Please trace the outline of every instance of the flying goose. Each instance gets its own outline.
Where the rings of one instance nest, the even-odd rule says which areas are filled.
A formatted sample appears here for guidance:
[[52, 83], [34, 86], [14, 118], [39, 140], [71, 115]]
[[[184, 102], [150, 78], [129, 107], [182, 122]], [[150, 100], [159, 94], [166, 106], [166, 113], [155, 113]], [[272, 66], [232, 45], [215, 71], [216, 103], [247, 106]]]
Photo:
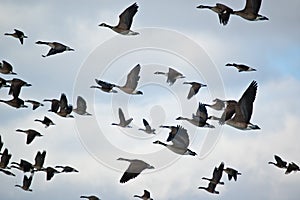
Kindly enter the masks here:
[[165, 82], [169, 83], [170, 86], [174, 84], [176, 80], [181, 78], [185, 78], [185, 76], [182, 76], [184, 75], [174, 69], [169, 67], [169, 71], [167, 72], [162, 72], [158, 71], [153, 74], [159, 75], [163, 75], [167, 76], [167, 81]]
[[187, 155], [196, 156], [197, 154], [188, 148], [189, 144], [189, 137], [186, 129], [178, 125], [179, 126], [160, 126], [160, 128], [167, 128], [171, 129], [171, 131], [167, 139], [167, 142], [171, 141], [173, 143], [171, 144], [167, 144], [162, 142], [158, 140], [152, 143], [155, 144], [159, 144], [164, 146], [173, 152], [180, 155]]
[[49, 118], [45, 116], [44, 115], [44, 119], [42, 120], [37, 119], [33, 120], [36, 121], [40, 122], [45, 125], [45, 128], [49, 127], [51, 125], [55, 125], [53, 121]]
[[219, 3], [217, 3], [216, 6], [210, 6], [200, 5], [196, 8], [203, 9], [209, 9], [213, 11], [218, 14], [220, 24], [225, 25], [228, 23], [230, 16], [230, 14], [233, 14], [233, 10], [229, 7], [223, 4]]
[[23, 179], [23, 183], [22, 187], [21, 185], [15, 185], [15, 187], [19, 187], [26, 191], [28, 191], [32, 192], [32, 188], [31, 190], [30, 187], [33, 177], [33, 173], [32, 173], [29, 178], [25, 175], [24, 175]]
[[150, 192], [146, 190], [144, 190], [144, 194], [142, 196], [138, 195], [135, 195], [133, 196], [144, 200], [153, 200], [150, 196]]
[[27, 172], [33, 172], [33, 168], [34, 169], [32, 164], [29, 162], [25, 160], [21, 159], [20, 162], [21, 163], [14, 162], [10, 163], [12, 164], [11, 167], [11, 168], [15, 168], [20, 170], [24, 172], [24, 173]]
[[95, 82], [100, 86], [92, 86], [89, 88], [96, 88], [108, 93], [117, 93], [117, 91], [112, 89], [117, 86], [115, 85], [110, 83], [97, 79], [95, 79]]
[[285, 174], [288, 174], [292, 172], [293, 171], [298, 172], [296, 171], [300, 171], [300, 169], [298, 165], [293, 162], [289, 163], [289, 165], [287, 167]]
[[21, 44], [23, 45], [23, 39], [25, 38], [29, 38], [26, 36], [25, 35], [22, 31], [15, 29], [13, 30], [16, 32], [12, 33], [6, 33], [3, 35], [11, 36], [15, 38], [18, 38]]
[[204, 177], [202, 177], [202, 179], [210, 181], [212, 183], [217, 184], [224, 185], [224, 182], [219, 181], [221, 180], [224, 168], [224, 164], [223, 162], [218, 166], [220, 167], [215, 167], [213, 173], [213, 177], [211, 179]]
[[8, 170], [5, 170], [0, 168], [0, 172], [1, 172], [7, 175], [12, 176], [17, 176], [15, 174]]
[[235, 11], [234, 10], [232, 14], [237, 15], [247, 20], [252, 21], [265, 20], [269, 20], [268, 18], [259, 14], [258, 14], [262, 1], [263, 0], [246, 0], [246, 2], [245, 6], [243, 10]]
[[153, 130], [149, 124], [146, 119], [143, 119], [143, 123], [145, 127], [145, 129], [139, 128], [138, 130], [144, 131], [145, 133], [152, 134], [156, 134], [155, 131], [155, 130], [154, 128]]
[[14, 98], [18, 98], [21, 91], [21, 88], [24, 87], [28, 87], [32, 86], [32, 85], [23, 80], [17, 78], [13, 78], [15, 79], [9, 80], [8, 81], [11, 85], [10, 84], [10, 89], [8, 94], [13, 96]]
[[17, 73], [13, 72], [13, 68], [11, 64], [4, 60], [2, 60], [2, 64], [0, 61], [0, 73], [4, 74], [17, 75]]
[[225, 107], [225, 101], [221, 100], [217, 98], [212, 101], [216, 103], [209, 105], [210, 104], [205, 104], [205, 106], [207, 106], [215, 110], [219, 111], [224, 109]]
[[128, 94], [138, 95], [142, 95], [144, 93], [141, 91], [137, 91], [136, 88], [138, 84], [138, 82], [140, 78], [139, 74], [140, 72], [141, 67], [140, 64], [137, 64], [129, 73], [127, 76], [127, 78], [126, 82], [124, 86], [120, 86], [116, 85], [115, 87], [119, 88], [122, 91]]
[[211, 128], [215, 128], [214, 126], [207, 123], [208, 116], [206, 107], [204, 106], [206, 105], [199, 102], [199, 104], [198, 108], [196, 112], [196, 116], [195, 114], [193, 114], [191, 119], [183, 117], [179, 117], [175, 119], [178, 120], [185, 120], [194, 125], [198, 127], [204, 127]]
[[41, 103], [34, 100], [25, 100], [25, 102], [30, 103], [31, 103], [33, 107], [31, 108], [34, 110], [41, 106], [43, 106], [45, 105]]
[[43, 151], [42, 153], [39, 151], [38, 151], [35, 157], [35, 164], [33, 166], [36, 170], [40, 170], [44, 168], [43, 167], [46, 155], [46, 151]]
[[55, 166], [55, 168], [60, 168], [63, 170], [61, 172], [69, 173], [72, 172], [79, 172], [79, 171], [72, 167], [68, 166]]
[[58, 112], [60, 105], [60, 100], [56, 99], [45, 99], [42, 101], [47, 102], [51, 102], [51, 106], [50, 110], [47, 111], [51, 112], [55, 112], [54, 113]]
[[63, 44], [56, 42], [49, 42], [37, 41], [36, 44], [40, 44], [47, 45], [51, 48], [47, 54], [48, 55], [42, 55], [42, 57], [47, 57], [55, 54], [64, 52], [65, 51], [73, 51], [75, 50]]
[[130, 126], [129, 125], [133, 119], [134, 118], [131, 118], [127, 120], [125, 120], [124, 114], [121, 108], [119, 108], [118, 111], [120, 121], [117, 125], [117, 123], [113, 123], [110, 125], [114, 125], [119, 126], [124, 128], [128, 127], [126, 128], [133, 128]]
[[141, 160], [135, 159], [131, 159], [119, 158], [116, 160], [126, 161], [130, 162], [130, 164], [122, 176], [120, 180], [120, 183], [125, 183], [131, 179], [132, 179], [138, 176], [143, 170], [148, 169], [154, 169], [154, 167], [145, 162]]
[[73, 109], [73, 113], [74, 112], [80, 115], [90, 115], [88, 116], [92, 115], [86, 111], [87, 107], [86, 101], [82, 98], [84, 97], [78, 96], [77, 99], [77, 108]]
[[272, 162], [273, 161], [268, 162], [268, 164], [272, 164], [279, 168], [287, 168], [287, 162], [282, 160], [278, 155], [274, 155], [274, 157], [276, 161], [276, 163]]
[[33, 141], [35, 137], [39, 137], [43, 136], [43, 135], [36, 131], [32, 129], [23, 130], [19, 129], [15, 130], [18, 132], [22, 132], [27, 134], [26, 144], [28, 145], [29, 144]]
[[71, 113], [73, 110], [73, 106], [68, 104], [68, 101], [66, 95], [63, 93], [62, 92], [59, 103], [59, 108], [60, 108], [58, 112], [54, 112], [58, 115], [62, 117], [69, 118], [73, 118], [75, 117], [71, 115]]
[[227, 63], [226, 66], [232, 66], [236, 68], [237, 70], [238, 68], [238, 72], [241, 72], [246, 71], [244, 72], [251, 71], [257, 71], [257, 70], [253, 68], [243, 64], [229, 63]]
[[209, 182], [208, 186], [206, 187], [201, 187], [203, 186], [199, 187], [198, 188], [198, 189], [202, 189], [206, 190], [206, 191], [211, 193], [214, 194], [219, 194], [219, 191], [216, 191], [215, 189], [217, 185], [215, 183]]
[[119, 21], [118, 25], [114, 26], [109, 25], [105, 23], [98, 24], [100, 25], [98, 26], [107, 27], [120, 34], [125, 35], [137, 35], [140, 33], [130, 30], [132, 23], [134, 15], [136, 14], [138, 10], [138, 6], [137, 3], [134, 3], [122, 12], [119, 16]]
[[0, 99], [0, 102], [4, 103], [12, 107], [17, 108], [25, 108], [29, 107], [24, 104], [24, 100], [23, 100], [19, 98], [14, 98], [10, 100], [4, 100]]
[[194, 95], [196, 95], [201, 87], [207, 87], [207, 85], [201, 83], [195, 82], [185, 82], [182, 84], [190, 84], [191, 86], [191, 87], [188, 94], [187, 99], [191, 99]]
[[235, 181], [237, 181], [237, 175], [241, 175], [241, 173], [240, 173], [235, 169], [227, 167], [227, 169], [226, 167], [223, 171], [227, 173], [229, 182], [232, 178], [234, 178]]
[[6, 84], [9, 82], [6, 82], [8, 81], [0, 77], [0, 89], [3, 87], [10, 87], [10, 86]]
[[91, 196], [80, 196], [80, 198], [84, 198], [90, 200], [100, 200], [100, 198], [98, 198], [98, 197], [94, 195], [89, 195]]
[[1, 155], [0, 164], [0, 168], [3, 169], [10, 169], [10, 167], [8, 167], [9, 162], [12, 156], [8, 151], [8, 150], [6, 147]]
[[[249, 130], [260, 129], [258, 125], [253, 125], [255, 124], [250, 123], [251, 116], [253, 111], [253, 103], [255, 99], [257, 90], [257, 83], [256, 81], [252, 81], [251, 83], [237, 103], [234, 101], [226, 101], [227, 105], [224, 112], [223, 111], [222, 118], [226, 124], [238, 129], [243, 130]], [[235, 107], [232, 110], [231, 107]], [[224, 115], [226, 116], [224, 120], [224, 118]], [[234, 115], [233, 117], [231, 116]]]
[[60, 172], [55, 169], [51, 167], [46, 167], [48, 168], [43, 168], [39, 171], [43, 171], [46, 172], [46, 180], [49, 181], [52, 179], [55, 174], [62, 173]]

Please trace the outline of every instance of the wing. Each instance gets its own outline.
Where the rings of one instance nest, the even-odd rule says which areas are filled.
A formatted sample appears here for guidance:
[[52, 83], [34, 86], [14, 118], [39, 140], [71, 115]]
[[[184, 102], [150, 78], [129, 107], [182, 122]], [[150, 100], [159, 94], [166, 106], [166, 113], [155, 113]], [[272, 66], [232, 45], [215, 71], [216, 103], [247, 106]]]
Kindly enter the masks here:
[[51, 111], [53, 112], [57, 112], [60, 106], [60, 101], [59, 101], [55, 99], [56, 100], [52, 101], [51, 106]]
[[129, 30], [132, 24], [133, 18], [136, 13], [137, 13], [138, 9], [138, 5], [135, 3], [133, 4], [123, 11], [119, 16], [119, 22], [117, 26], [117, 27], [125, 30]]
[[125, 172], [124, 173], [120, 180], [121, 183], [124, 183], [131, 179], [132, 179], [138, 176], [145, 168], [146, 164], [142, 161], [139, 161], [135, 162], [131, 162], [129, 166]]
[[119, 108], [118, 111], [120, 122], [120, 123], [125, 122], [125, 119], [124, 114], [121, 108]]
[[107, 82], [105, 82], [101, 80], [95, 79], [95, 82], [103, 88], [113, 89], [111, 88], [115, 87], [115, 85]]
[[12, 65], [4, 60], [2, 60], [3, 63], [2, 68], [3, 68], [9, 71], [12, 71], [13, 69]]
[[146, 190], [144, 190], [144, 195], [142, 195], [146, 198], [150, 198], [150, 192]]
[[62, 92], [60, 99], [60, 109], [62, 110], [66, 110], [68, 106], [68, 103], [66, 95], [63, 93]]
[[226, 121], [232, 118], [232, 117], [235, 113], [235, 107], [237, 106], [237, 102], [233, 100], [228, 100], [230, 101], [226, 101], [226, 107], [222, 114], [220, 122], [222, 124]]
[[187, 131], [187, 130], [180, 126], [178, 126], [178, 129], [173, 139], [171, 140], [174, 145], [181, 148], [187, 148], [189, 144], [189, 137]]
[[193, 84], [190, 89], [188, 95], [187, 99], [192, 99], [190, 98], [197, 94], [201, 86], [201, 85], [197, 83], [193, 83]]
[[200, 117], [201, 122], [206, 122], [208, 117], [207, 110], [205, 104], [203, 104], [199, 102], [199, 104], [198, 108], [196, 112], [196, 116], [199, 117]]
[[286, 166], [287, 162], [283, 161], [279, 156], [275, 155], [274, 156], [274, 157], [277, 163], [285, 164]]
[[27, 138], [26, 143], [27, 145], [31, 143], [34, 139], [35, 138], [35, 134], [30, 132], [31, 133], [27, 134]]
[[226, 25], [228, 23], [230, 16], [231, 13], [232, 15], [233, 11], [230, 7], [229, 7], [223, 4], [217, 3], [216, 5], [219, 9], [220, 7], [221, 12], [219, 13], [218, 14], [219, 19], [220, 23], [221, 24]]
[[246, 0], [246, 4], [244, 10], [248, 10], [256, 14], [258, 14], [261, 4], [262, 0]]
[[134, 90], [136, 89], [138, 82], [140, 78], [139, 74], [140, 72], [141, 67], [138, 63], [129, 73], [127, 76], [127, 80], [125, 86], [126, 88], [130, 88]]
[[143, 123], [145, 127], [149, 126], [149, 123], [145, 120], [147, 119], [143, 119]]
[[78, 96], [77, 99], [77, 109], [82, 111], [86, 111], [87, 107], [86, 102], [81, 96]]

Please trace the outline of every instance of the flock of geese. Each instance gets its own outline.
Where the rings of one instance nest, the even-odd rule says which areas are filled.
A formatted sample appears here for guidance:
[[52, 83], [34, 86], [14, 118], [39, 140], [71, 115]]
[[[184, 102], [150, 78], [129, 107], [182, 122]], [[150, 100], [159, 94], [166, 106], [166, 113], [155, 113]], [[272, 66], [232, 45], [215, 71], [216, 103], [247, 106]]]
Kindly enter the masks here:
[[[250, 122], [257, 91], [258, 85], [256, 81], [252, 81], [241, 96], [239, 100], [222, 100], [217, 98], [213, 100], [214, 104], [204, 104], [199, 102], [196, 112], [189, 118], [180, 116], [175, 120], [184, 120], [197, 127], [216, 128], [208, 122], [208, 120], [217, 120], [221, 125], [226, 124], [240, 130], [260, 130], [259, 126]], [[26, 191], [33, 191], [30, 187], [35, 173], [45, 172], [47, 181], [51, 180], [55, 174], [63, 173], [78, 172], [74, 167], [58, 165], [54, 167], [49, 166], [45, 167], [44, 164], [46, 156], [46, 151], [37, 151], [33, 164], [29, 161], [22, 159], [18, 162], [10, 162], [12, 155], [6, 147], [2, 152], [3, 142], [0, 135], [0, 153], [1, 157], [0, 168], [0, 172], [10, 176], [16, 176], [12, 169], [17, 169], [25, 173], [30, 173], [29, 177], [24, 173], [23, 185], [14, 185]], [[225, 25], [229, 22], [230, 15], [237, 15], [247, 20], [253, 21], [262, 20], [268, 20], [268, 18], [259, 14], [259, 10], [261, 5], [262, 0], [246, 0], [246, 4], [243, 10], [236, 11], [225, 5], [217, 3], [215, 6], [207, 6], [201, 5], [196, 8], [203, 9], [209, 9], [217, 13], [221, 24]], [[170, 130], [166, 142], [156, 140], [152, 144], [158, 144], [179, 155], [186, 155], [195, 156], [198, 154], [189, 148], [190, 141], [187, 129], [179, 125], [161, 125], [160, 128], [165, 128]], [[141, 65], [138, 64], [128, 73], [126, 83], [122, 86], [95, 78], [96, 85], [90, 86], [90, 88], [98, 89], [106, 93], [117, 93], [120, 91], [130, 95], [143, 95], [143, 92], [137, 89], [140, 78]], [[8, 94], [13, 97], [8, 100], [0, 100], [3, 103], [15, 108], [27, 108], [27, 104], [32, 104], [34, 110], [45, 105], [42, 103], [31, 99], [25, 100], [20, 98], [21, 89], [33, 86], [20, 78], [14, 78], [10, 81], [0, 77], [0, 88], [9, 88]], [[91, 114], [87, 112], [87, 103], [83, 97], [78, 96], [76, 104], [77, 108], [68, 103], [67, 97], [63, 92], [59, 99], [45, 99], [42, 101], [52, 103], [48, 111], [64, 118], [74, 118], [72, 112], [82, 115], [90, 116]], [[119, 16], [119, 22], [115, 27], [104, 23], [99, 24], [99, 26], [108, 28], [122, 35], [137, 35], [140, 33], [130, 30], [133, 19], [138, 10], [138, 4], [134, 3], [122, 12]], [[228, 174], [228, 179], [237, 181], [237, 177], [242, 174], [237, 170], [229, 167], [225, 168], [223, 161], [220, 165], [215, 167], [213, 171], [212, 178], [203, 177], [202, 179], [209, 181], [208, 187], [198, 187], [214, 194], [220, 194], [216, 189], [217, 184], [225, 185], [221, 180], [223, 171]], [[118, 158], [119, 161], [125, 161], [129, 163], [128, 167], [120, 178], [120, 183], [125, 183], [130, 180], [136, 178], [143, 170], [155, 168], [143, 160], [136, 159]], [[67, 51], [75, 51], [70, 47], [58, 42], [51, 42], [37, 41], [36, 44], [47, 45], [51, 48], [48, 53], [41, 57], [46, 57]], [[167, 72], [158, 71], [153, 73], [156, 75], [163, 75], [167, 78], [166, 82], [171, 86], [179, 79], [186, 78], [183, 74], [170, 67]], [[299, 166], [293, 162], [288, 164], [275, 154], [276, 163], [270, 161], [269, 163], [286, 170], [286, 174], [296, 171], [300, 171]], [[183, 84], [187, 84], [191, 86], [186, 99], [190, 99], [197, 94], [200, 89], [208, 86], [202, 83], [185, 81]], [[131, 128], [130, 124], [134, 118], [126, 119], [121, 107], [118, 109], [119, 123], [113, 123], [111, 124], [123, 128]], [[27, 134], [26, 144], [30, 145], [36, 137], [44, 136], [39, 132], [32, 129], [17, 129], [16, 132], [21, 132]], [[0, 73], [6, 75], [17, 75], [12, 66], [9, 62], [3, 60], [0, 64]], [[22, 31], [15, 29], [13, 33], [5, 33], [4, 35], [13, 37], [18, 39], [22, 45], [27, 37]], [[256, 69], [243, 64], [229, 63], [225, 66], [231, 66], [236, 68], [240, 72], [245, 72], [256, 71]], [[146, 119], [143, 119], [144, 128], [137, 129], [148, 134], [156, 134], [156, 130], [152, 128]], [[56, 125], [49, 117], [45, 116], [43, 119], [34, 119], [46, 127]], [[223, 112], [219, 117], [213, 116], [209, 116], [206, 107]], [[152, 199], [149, 191], [145, 190], [143, 195], [134, 195], [134, 197], [146, 200]], [[99, 198], [94, 195], [83, 195], [79, 197], [91, 200], [98, 200]]]

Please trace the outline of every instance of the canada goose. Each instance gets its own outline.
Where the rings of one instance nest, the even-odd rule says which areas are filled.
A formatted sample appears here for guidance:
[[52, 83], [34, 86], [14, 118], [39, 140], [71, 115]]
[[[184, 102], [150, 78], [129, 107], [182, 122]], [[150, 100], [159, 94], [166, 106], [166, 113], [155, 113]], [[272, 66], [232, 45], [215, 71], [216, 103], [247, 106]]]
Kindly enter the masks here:
[[9, 82], [6, 82], [8, 81], [0, 77], [0, 89], [3, 87], [10, 87], [10, 86], [6, 84]]
[[23, 183], [22, 187], [21, 185], [15, 185], [15, 187], [19, 187], [26, 191], [28, 191], [32, 192], [32, 188], [31, 190], [30, 187], [33, 177], [33, 173], [32, 173], [29, 178], [25, 175], [24, 175], [23, 179]]
[[37, 119], [33, 120], [36, 121], [40, 122], [45, 125], [45, 128], [49, 127], [51, 125], [55, 125], [53, 121], [49, 118], [45, 116], [44, 115], [44, 119], [42, 120]]
[[13, 30], [16, 32], [12, 33], [6, 33], [3, 35], [13, 36], [11, 37], [18, 38], [21, 44], [23, 45], [23, 39], [25, 38], [29, 38], [26, 36], [25, 35], [22, 31], [15, 29]]
[[60, 168], [63, 170], [60, 172], [67, 172], [65, 173], [75, 172], [79, 172], [79, 171], [72, 167], [68, 166], [55, 166], [55, 168]]
[[14, 98], [10, 100], [1, 100], [0, 98], [0, 102], [2, 102], [12, 107], [17, 108], [26, 108], [29, 106], [24, 105], [24, 101], [22, 99], [18, 98]]
[[13, 68], [11, 64], [4, 60], [2, 60], [2, 64], [0, 61], [0, 73], [4, 74], [17, 75], [17, 73], [13, 72]]
[[196, 8], [203, 9], [209, 9], [213, 11], [218, 14], [220, 24], [225, 25], [228, 23], [230, 16], [230, 14], [233, 14], [233, 10], [229, 7], [223, 4], [217, 3], [216, 6], [210, 6], [200, 5]]
[[138, 10], [138, 6], [137, 3], [134, 3], [122, 12], [119, 16], [119, 21], [118, 25], [114, 26], [109, 25], [105, 23], [98, 24], [100, 25], [99, 26], [107, 27], [120, 34], [125, 35], [137, 35], [140, 33], [130, 30], [132, 23], [134, 15], [136, 14]]
[[116, 85], [115, 87], [119, 88], [122, 91], [128, 94], [138, 95], [142, 95], [144, 93], [141, 91], [137, 91], [136, 88], [138, 84], [138, 82], [140, 78], [139, 74], [140, 72], [141, 67], [140, 64], [137, 64], [129, 73], [127, 76], [127, 78], [126, 82], [124, 86], [120, 86]]
[[287, 168], [287, 162], [282, 160], [278, 155], [274, 155], [274, 157], [276, 161], [276, 163], [270, 161], [269, 163], [268, 161], [268, 164], [272, 164], [278, 167], [279, 168]]
[[40, 170], [44, 168], [43, 167], [46, 155], [46, 151], [43, 151], [42, 153], [39, 151], [38, 151], [35, 157], [35, 164], [33, 166], [36, 170]]
[[171, 144], [167, 144], [162, 142], [158, 140], [152, 143], [155, 144], [159, 144], [164, 146], [173, 152], [180, 155], [187, 155], [196, 156], [197, 154], [189, 149], [188, 150], [189, 142], [189, 137], [186, 129], [178, 125], [179, 126], [159, 126], [162, 128], [167, 128], [171, 129], [171, 131], [167, 139], [167, 142], [171, 141], [173, 143]]
[[25, 160], [21, 159], [20, 162], [21, 163], [14, 162], [10, 163], [12, 164], [11, 167], [11, 168], [15, 168], [20, 170], [24, 172], [24, 173], [27, 172], [33, 172], [33, 168], [34, 169], [32, 164], [29, 162]]
[[131, 159], [119, 158], [116, 160], [126, 161], [130, 162], [130, 164], [122, 176], [120, 180], [120, 183], [125, 183], [131, 179], [132, 179], [138, 176], [143, 170], [148, 169], [154, 169], [154, 167], [145, 162], [141, 160], [135, 159]]
[[150, 192], [146, 190], [144, 190], [144, 194], [142, 196], [136, 195], [133, 196], [144, 200], [153, 200], [150, 196]]
[[147, 123], [146, 119], [143, 119], [143, 123], [145, 127], [145, 129], [139, 128], [138, 130], [144, 131], [145, 133], [152, 134], [156, 134], [155, 131], [155, 129], [152, 129], [148, 122]]
[[56, 42], [49, 42], [37, 41], [36, 44], [42, 44], [50, 46], [51, 48], [47, 54], [48, 55], [42, 55], [42, 57], [47, 57], [55, 54], [64, 52], [65, 51], [73, 51], [75, 50], [63, 44]]
[[263, 0], [246, 0], [246, 3], [244, 9], [242, 10], [237, 11], [233, 11], [233, 13], [231, 14], [237, 15], [247, 20], [253, 21], [264, 20], [269, 20], [268, 18], [259, 14], [258, 14], [262, 1]]
[[10, 169], [10, 167], [8, 167], [9, 162], [12, 156], [13, 155], [9, 154], [8, 150], [6, 147], [5, 149], [1, 155], [0, 166], [1, 169]]
[[213, 177], [211, 179], [204, 177], [202, 177], [202, 179], [210, 181], [212, 183], [217, 184], [224, 185], [224, 182], [219, 181], [221, 180], [224, 168], [224, 163], [222, 162], [217, 169], [217, 167], [215, 167], [213, 173]]
[[34, 110], [41, 106], [43, 106], [45, 105], [41, 103], [33, 100], [25, 100], [25, 102], [30, 103], [34, 106], [33, 107], [32, 109]]
[[46, 172], [46, 180], [49, 181], [50, 181], [55, 174], [62, 173], [60, 172], [55, 169], [51, 167], [46, 167], [48, 168], [43, 168], [40, 170]]
[[238, 69], [238, 72], [241, 72], [246, 71], [244, 72], [251, 71], [257, 71], [257, 70], [253, 68], [243, 64], [229, 63], [227, 63], [226, 66], [232, 66]]
[[175, 119], [178, 120], [185, 120], [198, 127], [204, 127], [211, 128], [215, 128], [214, 126], [209, 124], [206, 122], [208, 118], [207, 110], [205, 106], [206, 105], [199, 102], [199, 104], [198, 108], [196, 112], [196, 116], [195, 114], [193, 114], [191, 119], [183, 117], [179, 117]]
[[12, 176], [16, 176], [16, 175], [8, 170], [5, 170], [0, 168], [0, 172], [2, 172], [7, 175]]
[[73, 107], [72, 105], [68, 105], [68, 101], [66, 95], [63, 93], [62, 93], [60, 98], [59, 105], [60, 108], [58, 112], [56, 112], [56, 114], [62, 117], [70, 118], [74, 118], [75, 117], [71, 115], [72, 109], [73, 111]]
[[237, 175], [241, 175], [241, 173], [240, 173], [235, 169], [227, 167], [228, 168], [224, 169], [224, 173], [225, 171], [228, 175], [228, 180], [230, 181], [233, 177], [236, 182], [237, 180]]
[[38, 136], [39, 137], [43, 136], [43, 135], [36, 131], [32, 129], [23, 130], [19, 129], [15, 130], [18, 132], [22, 132], [27, 134], [27, 138], [26, 143], [27, 145], [31, 143], [34, 139], [34, 138]]
[[[253, 80], [242, 96], [238, 102], [236, 104], [233, 100], [231, 105], [230, 106], [229, 101], [226, 101], [227, 105], [224, 112], [222, 116], [225, 114], [226, 116], [225, 122], [226, 124], [238, 129], [243, 130], [251, 130], [260, 129], [259, 126], [250, 123], [250, 121], [253, 109], [253, 103], [255, 99], [257, 90], [257, 82]], [[234, 110], [229, 114], [228, 115], [227, 107], [234, 106]], [[234, 115], [231, 119], [231, 115], [233, 111]], [[229, 117], [230, 115], [230, 119], [226, 120]]]
[[201, 83], [195, 82], [185, 82], [182, 84], [190, 84], [191, 86], [191, 87], [188, 94], [187, 99], [191, 99], [194, 95], [196, 95], [201, 87], [207, 87], [207, 85]]
[[89, 200], [100, 200], [100, 198], [96, 197], [98, 196], [92, 195], [90, 196], [80, 196], [80, 198], [85, 198]]
[[298, 165], [293, 162], [291, 164], [290, 162], [286, 170], [285, 174], [288, 174], [292, 172], [293, 171], [298, 172], [296, 171], [300, 171], [300, 169]]
[[216, 191], [215, 189], [217, 185], [211, 182], [209, 182], [208, 187], [198, 187], [198, 189], [202, 189], [206, 190], [206, 191], [211, 193], [214, 194], [219, 194], [219, 191]]
[[54, 113], [58, 112], [58, 110], [60, 106], [60, 100], [56, 99], [45, 99], [42, 101], [47, 102], [51, 102], [51, 106], [50, 110], [47, 111], [51, 112], [55, 112]]
[[119, 126], [124, 128], [128, 127], [126, 128], [133, 128], [130, 126], [129, 125], [133, 119], [134, 118], [131, 118], [127, 120], [125, 120], [124, 114], [121, 108], [119, 108], [118, 111], [120, 121], [117, 125], [117, 123], [113, 123], [110, 125], [114, 125]]
[[97, 79], [95, 79], [95, 82], [100, 86], [92, 86], [89, 88], [96, 88], [108, 93], [117, 93], [117, 91], [112, 89], [114, 88], [112, 87], [116, 87], [116, 85], [110, 83]]
[[87, 107], [86, 101], [82, 98], [84, 97], [78, 96], [77, 99], [77, 108], [73, 109], [74, 112], [80, 115], [90, 115], [88, 116], [92, 115], [86, 111]]
[[176, 80], [181, 78], [185, 78], [185, 76], [182, 76], [184, 75], [174, 69], [169, 67], [169, 71], [167, 72], [160, 72], [158, 71], [153, 74], [159, 75], [163, 75], [167, 76], [167, 81], [165, 82], [169, 83], [170, 86], [174, 84]]
[[9, 80], [8, 81], [11, 85], [10, 84], [10, 89], [8, 94], [13, 96], [14, 98], [18, 98], [19, 95], [21, 91], [22, 86], [23, 87], [28, 87], [32, 86], [31, 84], [27, 83], [27, 82], [17, 78], [13, 78], [15, 79]]

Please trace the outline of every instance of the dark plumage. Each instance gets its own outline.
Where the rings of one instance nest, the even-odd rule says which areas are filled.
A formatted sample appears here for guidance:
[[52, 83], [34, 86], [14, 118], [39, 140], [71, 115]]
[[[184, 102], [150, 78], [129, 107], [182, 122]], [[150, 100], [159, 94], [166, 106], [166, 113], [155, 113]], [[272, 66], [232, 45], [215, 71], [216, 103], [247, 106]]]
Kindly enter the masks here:
[[220, 24], [225, 25], [228, 23], [230, 16], [230, 14], [233, 14], [233, 10], [229, 7], [223, 4], [218, 3], [214, 6], [210, 6], [200, 5], [196, 8], [203, 9], [209, 9], [213, 11], [218, 14]]
[[274, 157], [276, 161], [276, 163], [270, 161], [269, 163], [268, 161], [268, 164], [272, 164], [278, 167], [279, 168], [287, 168], [287, 162], [282, 160], [278, 155], [274, 155]]
[[0, 61], [0, 73], [4, 74], [17, 75], [14, 71], [13, 73], [13, 68], [11, 64], [4, 60], [2, 60], [2, 64]]
[[187, 99], [191, 99], [194, 95], [196, 95], [201, 87], [207, 87], [207, 85], [201, 83], [195, 82], [185, 82], [182, 84], [190, 84], [191, 86], [191, 87], [188, 94]]
[[253, 68], [243, 64], [229, 63], [227, 63], [226, 66], [232, 66], [236, 68], [237, 70], [238, 68], [238, 72], [242, 72], [245, 71], [243, 72], [251, 71], [255, 71], [257, 70]]
[[37, 119], [33, 120], [36, 121], [40, 122], [45, 125], [45, 128], [49, 127], [51, 125], [55, 125], [53, 121], [49, 118], [45, 116], [44, 115], [44, 119], [42, 120]]
[[17, 29], [14, 29], [15, 32], [13, 33], [6, 33], [3, 35], [11, 36], [15, 38], [19, 39], [20, 42], [23, 46], [23, 42], [24, 38], [28, 38], [23, 32]]
[[46, 57], [60, 53], [64, 52], [65, 51], [73, 51], [75, 50], [65, 45], [58, 42], [49, 42], [37, 41], [36, 44], [41, 44], [50, 46], [51, 48], [47, 54], [48, 55], [42, 55], [42, 57]]
[[33, 107], [31, 108], [34, 110], [41, 106], [45, 106], [43, 104], [34, 100], [25, 100], [25, 102], [32, 104]]
[[96, 88], [108, 93], [117, 93], [117, 91], [112, 89], [117, 86], [114, 84], [109, 83], [98, 79], [95, 79], [95, 82], [100, 86], [92, 86], [89, 88]]
[[18, 132], [22, 132], [27, 134], [26, 144], [28, 145], [29, 144], [33, 141], [35, 137], [39, 137], [43, 136], [43, 135], [36, 131], [32, 129], [23, 130], [19, 129], [15, 130]]
[[263, 0], [246, 0], [246, 2], [245, 6], [243, 10], [235, 11], [234, 10], [232, 14], [237, 15], [247, 20], [251, 21], [268, 20], [268, 18], [259, 14], [258, 14], [262, 1]]

